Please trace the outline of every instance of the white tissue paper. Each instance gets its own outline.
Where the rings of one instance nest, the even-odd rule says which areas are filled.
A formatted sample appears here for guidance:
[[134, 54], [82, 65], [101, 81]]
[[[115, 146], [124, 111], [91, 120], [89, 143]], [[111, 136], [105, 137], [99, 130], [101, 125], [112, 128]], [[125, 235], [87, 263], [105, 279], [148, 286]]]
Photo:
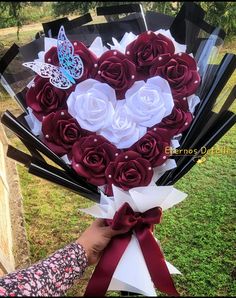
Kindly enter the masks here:
[[[108, 197], [102, 193], [101, 196], [100, 204], [96, 204], [89, 208], [81, 209], [80, 210], [97, 218], [112, 219], [116, 211], [126, 202], [130, 205], [134, 212], [140, 212], [142, 213], [154, 207], [161, 207], [163, 211], [170, 208], [179, 203], [187, 197], [188, 195], [176, 189], [172, 186], [157, 186], [152, 182], [149, 186], [143, 187], [138, 187], [125, 191], [113, 185], [113, 197]], [[108, 290], [119, 290], [133, 292], [148, 296], [156, 296], [156, 292], [153, 284], [137, 239], [134, 232], [129, 243], [116, 268], [109, 286]], [[166, 261], [167, 266], [170, 274], [181, 274], [175, 267]], [[166, 164], [170, 167], [174, 164]]]

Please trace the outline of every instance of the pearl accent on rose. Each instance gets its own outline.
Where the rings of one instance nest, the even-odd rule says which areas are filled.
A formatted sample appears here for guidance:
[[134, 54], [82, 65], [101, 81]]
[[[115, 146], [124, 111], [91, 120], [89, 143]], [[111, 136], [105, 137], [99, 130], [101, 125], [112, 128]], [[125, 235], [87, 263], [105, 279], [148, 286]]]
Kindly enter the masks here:
[[97, 142], [97, 139], [95, 137], [94, 142]]
[[77, 42], [74, 42], [74, 46], [77, 46]]
[[98, 64], [94, 64], [94, 67], [97, 68], [98, 66]]
[[49, 138], [49, 135], [47, 134], [44, 136], [47, 138]]
[[112, 175], [109, 174], [108, 177], [111, 178], [112, 178]]
[[48, 62], [51, 62], [51, 58], [48, 58]]
[[148, 170], [152, 170], [152, 168], [150, 167], [148, 167]]
[[129, 55], [130, 53], [130, 51], [127, 51], [126, 54]]
[[186, 100], [188, 98], [184, 97], [183, 96], [183, 100]]
[[63, 112], [61, 112], [61, 115], [64, 116], [66, 114]]
[[128, 159], [128, 156], [126, 154], [125, 159]]
[[163, 159], [166, 159], [168, 157], [164, 156], [163, 155]]

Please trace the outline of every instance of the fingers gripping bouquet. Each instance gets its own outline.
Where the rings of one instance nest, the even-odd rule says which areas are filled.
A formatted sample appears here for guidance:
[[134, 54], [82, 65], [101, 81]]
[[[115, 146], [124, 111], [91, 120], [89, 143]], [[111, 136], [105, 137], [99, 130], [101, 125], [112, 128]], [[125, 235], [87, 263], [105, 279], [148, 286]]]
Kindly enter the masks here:
[[[124, 31], [120, 41], [113, 37], [111, 43], [105, 43], [99, 35], [89, 46], [77, 39], [68, 39], [65, 28], [61, 25], [57, 38], [45, 38], [37, 58], [23, 63], [24, 69], [29, 68], [33, 71], [24, 93], [23, 107], [25, 112], [24, 118], [21, 122], [8, 112], [3, 117], [2, 122], [13, 130], [25, 144], [32, 154], [33, 158], [25, 155], [17, 161], [26, 160], [32, 173], [69, 188], [89, 198], [98, 201], [96, 205], [83, 211], [96, 217], [104, 218], [113, 229], [127, 229], [127, 234], [115, 237], [101, 258], [88, 285], [85, 296], [102, 296], [109, 290], [126, 290], [150, 296], [156, 296], [155, 288], [170, 295], [179, 295], [169, 274], [180, 273], [175, 267], [166, 261], [159, 243], [152, 234], [153, 226], [161, 222], [162, 212], [183, 200], [187, 195], [170, 186], [156, 186], [156, 182], [168, 172], [177, 168], [176, 160], [172, 158], [170, 149], [181, 146], [181, 137], [192, 125], [196, 106], [201, 103], [197, 93], [202, 82], [201, 70], [194, 55], [188, 51], [186, 45], [178, 43], [168, 30], [146, 30], [137, 34]], [[63, 168], [63, 171], [47, 164], [40, 154], [44, 154]]]

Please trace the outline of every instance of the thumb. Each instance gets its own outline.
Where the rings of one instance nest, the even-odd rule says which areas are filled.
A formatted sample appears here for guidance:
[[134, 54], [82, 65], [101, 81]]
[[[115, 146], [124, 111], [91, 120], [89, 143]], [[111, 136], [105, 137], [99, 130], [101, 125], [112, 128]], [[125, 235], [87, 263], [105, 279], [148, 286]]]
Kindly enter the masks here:
[[112, 229], [110, 226], [106, 226], [104, 227], [103, 227], [105, 235], [107, 236], [105, 237], [111, 238], [115, 236], [123, 234], [128, 232], [130, 230], [126, 228], [125, 228], [117, 230]]

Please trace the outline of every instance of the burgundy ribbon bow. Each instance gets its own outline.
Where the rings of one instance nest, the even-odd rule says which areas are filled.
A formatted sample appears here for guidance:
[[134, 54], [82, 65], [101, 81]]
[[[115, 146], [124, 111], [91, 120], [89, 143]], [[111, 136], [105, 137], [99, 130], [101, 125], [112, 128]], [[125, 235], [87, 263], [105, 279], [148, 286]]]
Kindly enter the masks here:
[[120, 209], [115, 214], [112, 220], [107, 220], [107, 222], [114, 230], [127, 229], [127, 233], [113, 237], [100, 259], [88, 284], [84, 296], [105, 296], [115, 270], [121, 258], [131, 239], [132, 231], [135, 231], [138, 240], [149, 272], [155, 287], [162, 292], [174, 296], [179, 296], [168, 269], [162, 252], [151, 231], [154, 224], [160, 223], [162, 213], [162, 209], [158, 207], [153, 208], [143, 213], [135, 212], [133, 210], [128, 203], [124, 203]]

